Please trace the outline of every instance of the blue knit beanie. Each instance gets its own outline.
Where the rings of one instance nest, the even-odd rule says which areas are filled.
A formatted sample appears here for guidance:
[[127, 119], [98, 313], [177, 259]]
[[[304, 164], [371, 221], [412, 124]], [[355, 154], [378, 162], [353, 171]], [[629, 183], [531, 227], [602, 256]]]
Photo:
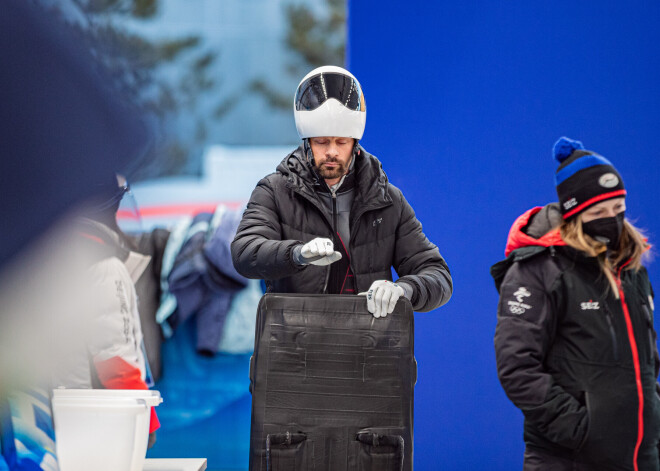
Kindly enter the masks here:
[[610, 199], [625, 196], [626, 192], [622, 178], [609, 160], [593, 152], [586, 150], [581, 142], [562, 136], [553, 146], [553, 156], [560, 163], [555, 176], [555, 182], [561, 208], [564, 219], [570, 219], [595, 204]]

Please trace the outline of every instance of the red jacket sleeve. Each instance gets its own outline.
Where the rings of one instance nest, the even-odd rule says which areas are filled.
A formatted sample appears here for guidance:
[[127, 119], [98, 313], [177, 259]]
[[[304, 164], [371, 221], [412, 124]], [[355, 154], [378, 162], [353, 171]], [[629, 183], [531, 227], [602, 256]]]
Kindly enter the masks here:
[[[108, 389], [131, 389], [146, 390], [149, 388], [142, 379], [140, 370], [119, 357], [114, 357], [103, 361], [95, 361], [95, 365], [99, 379], [104, 387]], [[160, 427], [160, 423], [154, 408], [152, 406], [149, 433], [152, 433]]]

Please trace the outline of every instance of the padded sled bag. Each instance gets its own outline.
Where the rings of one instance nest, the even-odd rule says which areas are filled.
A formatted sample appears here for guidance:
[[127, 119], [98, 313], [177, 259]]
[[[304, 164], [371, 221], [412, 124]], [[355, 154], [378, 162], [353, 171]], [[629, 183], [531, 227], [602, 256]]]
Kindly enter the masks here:
[[252, 404], [250, 455], [250, 471], [310, 470], [321, 471], [408, 471], [413, 469], [413, 395], [416, 378], [416, 363], [414, 357], [414, 321], [412, 307], [408, 300], [399, 301], [393, 313], [383, 318], [375, 318], [367, 311], [365, 296], [326, 295], [266, 294], [260, 301], [257, 318], [254, 352], [250, 369]]

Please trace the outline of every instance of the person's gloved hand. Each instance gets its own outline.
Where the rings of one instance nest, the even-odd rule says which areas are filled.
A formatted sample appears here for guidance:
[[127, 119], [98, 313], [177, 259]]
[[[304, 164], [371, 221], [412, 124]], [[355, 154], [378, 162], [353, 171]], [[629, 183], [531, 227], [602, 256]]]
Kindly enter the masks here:
[[367, 300], [367, 309], [375, 318], [384, 317], [392, 313], [399, 298], [405, 295], [404, 288], [398, 284], [385, 280], [375, 280], [366, 293], [358, 293], [362, 295], [366, 294]]
[[294, 249], [294, 259], [297, 264], [302, 265], [312, 264], [322, 266], [331, 264], [341, 259], [342, 257], [341, 253], [334, 250], [334, 244], [330, 239], [318, 237], [305, 244]]

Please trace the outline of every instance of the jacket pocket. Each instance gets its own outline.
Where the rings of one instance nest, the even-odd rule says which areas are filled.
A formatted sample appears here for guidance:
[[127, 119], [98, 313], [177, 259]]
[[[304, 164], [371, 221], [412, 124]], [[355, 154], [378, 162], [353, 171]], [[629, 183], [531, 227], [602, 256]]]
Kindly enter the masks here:
[[632, 463], [637, 436], [637, 407], [635, 390], [627, 388], [616, 388], [606, 392], [585, 392], [585, 401], [588, 417], [588, 426], [585, 438], [577, 452], [582, 459], [589, 463], [604, 465], [628, 465]]
[[358, 471], [403, 471], [404, 467], [404, 458], [405, 442], [401, 430], [393, 429], [370, 428], [359, 430], [355, 437], [357, 446], [356, 461]]
[[586, 430], [585, 435], [580, 444], [576, 450], [576, 453], [579, 454], [585, 445], [589, 437], [592, 422], [590, 410], [590, 402], [589, 393], [583, 392], [584, 403], [587, 414], [587, 426]]

